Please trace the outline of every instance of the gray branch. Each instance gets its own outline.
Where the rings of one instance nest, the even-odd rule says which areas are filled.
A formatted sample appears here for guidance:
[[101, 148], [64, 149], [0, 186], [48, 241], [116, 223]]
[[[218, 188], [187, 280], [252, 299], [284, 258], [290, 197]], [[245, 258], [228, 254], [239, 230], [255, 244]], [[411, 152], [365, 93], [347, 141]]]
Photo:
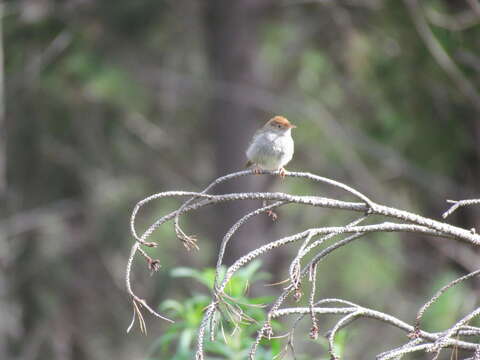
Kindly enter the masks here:
[[[333, 252], [370, 233], [387, 232], [414, 233], [460, 241], [475, 247], [480, 245], [480, 236], [475, 232], [402, 210], [376, 203], [356, 189], [334, 180], [303, 172], [286, 172], [286, 177], [297, 177], [342, 189], [355, 201], [316, 196], [303, 196], [278, 192], [244, 192], [224, 194], [211, 194], [212, 190], [221, 183], [253, 174], [251, 169], [226, 175], [215, 180], [201, 192], [183, 191], [170, 191], [154, 194], [138, 202], [132, 212], [130, 226], [134, 241], [127, 264], [125, 281], [127, 290], [132, 299], [134, 314], [131, 327], [137, 318], [142, 330], [146, 331], [141, 309], [145, 309], [156, 317], [169, 320], [155, 311], [132, 288], [131, 273], [135, 257], [138, 252], [146, 259], [150, 270], [158, 270], [159, 262], [150, 258], [145, 250], [159, 244], [150, 240], [151, 235], [168, 221], [174, 220], [174, 228], [177, 236], [188, 249], [198, 248], [197, 239], [183, 230], [180, 225], [180, 217], [205, 207], [221, 203], [248, 200], [262, 200], [263, 206], [246, 214], [230, 227], [222, 240], [217, 260], [216, 276], [211, 299], [198, 330], [196, 360], [204, 360], [204, 342], [208, 327], [215, 323], [222, 312], [217, 312], [221, 304], [228, 305], [232, 310], [236, 308], [235, 300], [225, 293], [225, 288], [236, 272], [258, 257], [269, 254], [277, 248], [302, 242], [289, 266], [289, 283], [266, 313], [266, 318], [250, 350], [250, 359], [254, 359], [260, 341], [273, 335], [271, 319], [292, 314], [300, 315], [291, 330], [289, 342], [297, 323], [305, 316], [310, 316], [313, 326], [310, 336], [317, 337], [316, 314], [343, 315], [328, 334], [331, 356], [337, 358], [333, 351], [334, 336], [339, 330], [350, 325], [356, 318], [372, 318], [386, 323], [405, 331], [412, 339], [400, 347], [379, 354], [378, 359], [399, 359], [405, 354], [419, 351], [439, 353], [442, 348], [454, 347], [478, 353], [478, 344], [462, 340], [457, 337], [479, 336], [480, 329], [468, 325], [469, 321], [480, 314], [479, 308], [473, 311], [444, 332], [432, 333], [421, 330], [418, 324], [421, 315], [417, 319], [414, 327], [391, 315], [363, 307], [341, 299], [322, 299], [314, 303], [314, 288], [318, 264]], [[220, 279], [220, 270], [228, 244], [239, 229], [251, 219], [275, 208], [291, 204], [297, 204], [328, 209], [336, 209], [363, 214], [355, 220], [340, 226], [313, 227], [272, 241], [258, 247], [235, 261]], [[136, 228], [136, 219], [142, 207], [151, 202], [173, 197], [187, 199], [180, 207], [160, 217], [139, 235]], [[283, 302], [292, 294], [296, 297], [302, 296], [301, 282], [307, 275], [314, 286], [309, 298], [309, 307], [282, 308]], [[421, 314], [448, 288], [475, 275], [476, 271], [459, 279], [441, 289], [421, 310]], [[461, 206], [480, 203], [480, 200], [463, 200], [454, 204], [445, 217]], [[360, 224], [372, 215], [378, 215], [394, 221], [383, 221], [365, 225]], [[337, 241], [323, 249], [317, 250], [319, 246], [333, 239]], [[329, 303], [339, 303], [341, 307], [319, 307]], [[301, 263], [308, 253], [311, 260], [302, 267]], [[276, 176], [277, 172], [263, 171], [263, 175]], [[211, 327], [210, 331], [211, 339], [216, 335]], [[272, 205], [266, 205], [265, 201], [272, 201]]]

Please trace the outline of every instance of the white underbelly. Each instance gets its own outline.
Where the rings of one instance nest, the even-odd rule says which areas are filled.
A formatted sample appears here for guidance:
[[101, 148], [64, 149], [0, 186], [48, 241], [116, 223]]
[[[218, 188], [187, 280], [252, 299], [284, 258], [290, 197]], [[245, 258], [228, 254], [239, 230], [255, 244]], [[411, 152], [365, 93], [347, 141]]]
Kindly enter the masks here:
[[272, 137], [262, 136], [251, 144], [247, 150], [246, 154], [248, 159], [264, 170], [278, 170], [287, 164], [291, 159], [293, 155], [293, 139], [289, 136], [280, 136]]

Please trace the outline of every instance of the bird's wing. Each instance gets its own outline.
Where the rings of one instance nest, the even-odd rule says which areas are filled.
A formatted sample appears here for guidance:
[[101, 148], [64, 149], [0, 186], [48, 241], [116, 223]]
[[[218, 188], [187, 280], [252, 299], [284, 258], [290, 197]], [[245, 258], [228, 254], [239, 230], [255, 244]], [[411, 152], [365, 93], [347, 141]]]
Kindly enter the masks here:
[[248, 168], [252, 166], [253, 165], [255, 164], [250, 160], [248, 160], [245, 165], [245, 168]]
[[257, 129], [259, 130], [256, 130], [251, 139], [249, 143], [248, 147], [250, 147], [252, 143], [256, 140], [259, 135], [263, 133], [262, 132], [261, 129]]
[[261, 129], [260, 129], [256, 131], [253, 135], [249, 142], [247, 147], [247, 151], [261, 134]]
[[250, 151], [254, 143], [257, 142], [259, 137], [263, 136], [264, 132], [263, 133], [262, 129], [258, 129], [253, 135], [249, 143], [247, 148], [246, 153], [248, 160], [246, 164], [245, 163], [245, 167], [249, 167], [255, 164], [255, 162], [251, 160], [249, 155], [248, 154]]

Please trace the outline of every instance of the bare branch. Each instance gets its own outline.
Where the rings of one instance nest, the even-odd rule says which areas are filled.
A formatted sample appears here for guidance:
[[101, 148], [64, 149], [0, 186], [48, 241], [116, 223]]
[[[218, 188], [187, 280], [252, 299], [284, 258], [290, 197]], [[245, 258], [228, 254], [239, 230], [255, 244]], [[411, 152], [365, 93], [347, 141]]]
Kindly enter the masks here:
[[451, 215], [454, 212], [460, 207], [472, 205], [480, 204], [480, 199], [469, 199], [465, 200], [457, 200], [459, 201], [451, 200], [447, 200], [448, 203], [450, 203], [454, 204], [447, 211], [442, 214], [442, 216], [444, 219]]
[[[468, 230], [406, 211], [378, 204], [357, 190], [337, 181], [304, 172], [286, 172], [286, 177], [296, 177], [327, 184], [341, 189], [361, 202], [353, 202], [316, 196], [302, 196], [277, 192], [261, 192], [218, 194], [210, 194], [211, 190], [220, 183], [253, 174], [251, 170], [226, 175], [215, 180], [201, 192], [183, 191], [170, 191], [154, 194], [138, 202], [132, 212], [130, 224], [132, 234], [135, 239], [127, 265], [125, 282], [128, 292], [132, 298], [134, 313], [130, 330], [135, 320], [139, 321], [141, 331], [146, 333], [146, 326], [141, 311], [142, 307], [158, 318], [171, 321], [155, 311], [141, 298], [134, 293], [130, 279], [133, 261], [138, 251], [147, 261], [151, 271], [159, 270], [159, 261], [151, 258], [145, 250], [158, 244], [148, 240], [157, 229], [168, 221], [173, 220], [177, 237], [188, 247], [197, 247], [196, 239], [182, 230], [179, 224], [180, 217], [204, 207], [221, 203], [248, 200], [262, 200], [263, 206], [246, 214], [233, 224], [223, 237], [217, 259], [216, 273], [211, 301], [207, 307], [198, 330], [196, 360], [204, 360], [204, 340], [208, 327], [213, 342], [218, 331], [216, 324], [226, 320], [231, 322], [236, 330], [243, 321], [252, 321], [234, 298], [224, 292], [235, 273], [258, 257], [269, 254], [275, 249], [296, 243], [302, 242], [289, 268], [289, 283], [266, 313], [266, 317], [250, 349], [249, 358], [253, 360], [261, 340], [274, 337], [271, 320], [284, 315], [295, 314], [300, 315], [287, 335], [288, 340], [285, 349], [293, 350], [293, 333], [300, 320], [310, 314], [312, 325], [310, 336], [315, 339], [319, 333], [317, 316], [322, 314], [343, 315], [328, 334], [329, 350], [333, 359], [338, 358], [333, 349], [336, 332], [348, 326], [357, 318], [372, 318], [395, 326], [410, 335], [411, 339], [404, 345], [380, 354], [378, 359], [399, 359], [405, 354], [418, 351], [433, 352], [437, 358], [443, 348], [455, 347], [469, 351], [478, 351], [478, 345], [471, 342], [452, 338], [456, 335], [466, 337], [480, 335], [480, 329], [468, 325], [469, 321], [480, 314], [480, 309], [475, 310], [443, 332], [432, 333], [421, 330], [419, 324], [422, 314], [449, 288], [462, 281], [477, 275], [479, 270], [456, 280], [441, 289], [420, 309], [414, 327], [391, 315], [362, 307], [342, 299], [322, 299], [315, 302], [317, 266], [331, 253], [370, 233], [397, 232], [414, 233], [460, 241], [473, 246], [480, 246], [480, 235]], [[312, 227], [272, 241], [257, 247], [235, 261], [226, 271], [224, 276], [220, 279], [220, 271], [228, 244], [239, 229], [251, 219], [275, 208], [291, 204], [304, 205], [329, 209], [338, 209], [364, 215], [341, 226]], [[159, 218], [140, 235], [136, 231], [135, 220], [141, 208], [152, 201], [170, 197], [179, 198], [187, 197], [180, 207]], [[302, 295], [301, 282], [307, 276], [312, 285], [307, 307], [281, 309], [285, 301], [291, 295], [298, 299]], [[361, 225], [371, 214], [394, 220]], [[461, 206], [480, 202], [480, 200], [464, 200], [454, 203], [448, 214]], [[341, 239], [322, 249], [317, 249], [327, 241], [337, 236]], [[322, 304], [340, 303], [343, 307], [321, 307]], [[312, 257], [301, 269], [301, 262], [308, 254]], [[264, 171], [264, 175], [277, 176], [277, 172]]]
[[480, 96], [477, 90], [470, 80], [465, 76], [439, 42], [436, 38], [429, 26], [425, 20], [422, 7], [419, 5], [418, 0], [404, 0], [410, 13], [410, 15], [420, 36], [433, 57], [438, 64], [445, 72], [469, 101], [472, 106], [478, 111], [480, 110]]
[[458, 278], [444, 286], [425, 304], [422, 307], [418, 312], [416, 317], [415, 326], [415, 332], [417, 332], [420, 327], [420, 322], [423, 315], [427, 309], [439, 299], [442, 294], [450, 288], [458, 284], [459, 283], [469, 279], [479, 274], [480, 274], [480, 270], [478, 270]]
[[[339, 357], [335, 352], [335, 345], [334, 347], [335, 336], [339, 330], [347, 324], [354, 320], [356, 318], [361, 315], [361, 311], [355, 311], [340, 319], [330, 332], [330, 335], [328, 336], [329, 348], [329, 352], [331, 356], [331, 359], [335, 359], [333, 360], [339, 359]], [[315, 311], [315, 309], [311, 309], [311, 313]]]
[[[391, 315], [381, 312], [356, 305], [355, 307], [337, 308], [314, 307], [314, 312], [317, 314], [347, 315], [354, 314], [359, 317], [369, 318], [379, 320], [385, 323], [393, 326], [409, 334], [414, 328], [413, 326]], [[474, 351], [477, 349], [477, 344], [449, 338], [442, 337], [442, 333], [433, 333], [421, 331], [419, 336], [427, 341], [436, 341], [441, 339], [445, 341], [442, 347], [448, 347], [450, 348], [456, 346], [462, 349]], [[274, 311], [272, 314], [272, 318], [276, 318], [288, 315], [297, 314], [310, 314], [311, 309], [308, 307], [297, 307], [295, 308], [286, 308]]]
[[437, 26], [445, 28], [452, 31], [461, 31], [477, 25], [480, 23], [480, 17], [472, 11], [466, 11], [457, 15], [453, 16], [441, 13], [433, 9], [429, 9], [426, 11], [426, 15], [431, 23]]

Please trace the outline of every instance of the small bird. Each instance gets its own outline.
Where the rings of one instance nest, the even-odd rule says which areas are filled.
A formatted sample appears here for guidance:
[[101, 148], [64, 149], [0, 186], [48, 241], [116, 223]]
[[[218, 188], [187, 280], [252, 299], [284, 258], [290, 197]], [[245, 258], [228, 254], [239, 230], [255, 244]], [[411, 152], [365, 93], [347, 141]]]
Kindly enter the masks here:
[[294, 151], [294, 142], [291, 133], [291, 129], [297, 127], [288, 121], [285, 117], [279, 116], [275, 116], [266, 123], [263, 127], [256, 131], [247, 149], [246, 154], [248, 161], [245, 167], [255, 166], [254, 171], [258, 173], [260, 169], [274, 171], [278, 170], [281, 177], [285, 177], [285, 171], [284, 166], [292, 159]]

